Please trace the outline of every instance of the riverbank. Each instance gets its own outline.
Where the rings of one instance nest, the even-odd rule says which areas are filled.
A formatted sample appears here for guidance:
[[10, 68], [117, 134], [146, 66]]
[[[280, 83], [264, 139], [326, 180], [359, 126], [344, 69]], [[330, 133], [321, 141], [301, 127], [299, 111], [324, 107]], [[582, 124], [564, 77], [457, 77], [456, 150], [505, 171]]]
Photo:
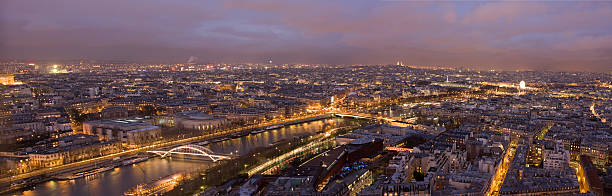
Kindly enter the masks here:
[[97, 169], [108, 168], [112, 169], [117, 167], [124, 166], [124, 162], [127, 161], [143, 157], [150, 158], [155, 157], [152, 155], [146, 155], [142, 156], [134, 155], [132, 156], [118, 157], [115, 159], [105, 160], [98, 162], [83, 165], [76, 167], [49, 173], [42, 175], [26, 179], [20, 183], [16, 183], [12, 184], [8, 187], [2, 187], [2, 190], [0, 190], [0, 194], [17, 191], [30, 188], [37, 184], [51, 180], [73, 180], [79, 178], [95, 175], [105, 171], [99, 171], [94, 173], [84, 174], [82, 176], [78, 176], [70, 177], [76, 174], [95, 170]]
[[230, 161], [225, 161], [204, 171], [200, 172], [199, 176], [195, 177], [188, 181], [185, 181], [180, 185], [165, 195], [193, 195], [205, 191], [208, 187], [218, 186], [228, 181], [242, 177], [247, 178], [251, 175], [264, 172], [281, 164], [292, 158], [307, 156], [322, 152], [335, 146], [336, 143], [334, 139], [337, 135], [342, 134], [362, 126], [360, 125], [349, 126], [318, 131], [316, 134], [279, 142], [272, 146], [254, 149], [249, 153], [239, 157]]
[[[255, 129], [259, 129], [273, 125], [268, 123], [255, 126], [248, 126], [226, 131], [219, 134], [213, 134], [182, 139], [164, 142], [137, 148], [123, 151], [118, 153], [72, 163], [70, 163], [55, 167], [36, 170], [28, 173], [8, 177], [0, 178], [0, 193], [4, 193], [19, 190], [41, 182], [48, 181], [52, 176], [64, 173], [86, 168], [99, 164], [103, 164], [117, 158], [133, 156], [139, 153], [160, 148], [178, 146], [182, 144], [218, 138], [229, 137], [233, 134], [238, 133], [246, 133]], [[332, 114], [315, 114], [289, 119], [284, 119], [288, 122], [279, 122], [276, 124], [293, 124], [314, 121], [330, 118]]]
[[[42, 195], [86, 195], [90, 194], [119, 195], [139, 184], [151, 182], [168, 175], [198, 168], [202, 171], [208, 167], [210, 161], [183, 159], [176, 157], [169, 157], [162, 159], [158, 157], [152, 158], [146, 161], [128, 166], [117, 167], [93, 178], [87, 179], [84, 178], [71, 181], [43, 180], [43, 182], [19, 191], [14, 191], [9, 194], [14, 195], [27, 195], [31, 196]], [[200, 145], [220, 154], [229, 154], [232, 152], [243, 156], [252, 150], [275, 145], [281, 143], [285, 140], [292, 140], [300, 137], [313, 135], [325, 128], [329, 129], [356, 124], [359, 120], [343, 118], [330, 118], [328, 119], [318, 120], [285, 126], [281, 128], [266, 131], [261, 133], [251, 134], [238, 138], [232, 138], [218, 142], [211, 142], [220, 136], [208, 138], [208, 139], [189, 142], [181, 145], [190, 144]]]

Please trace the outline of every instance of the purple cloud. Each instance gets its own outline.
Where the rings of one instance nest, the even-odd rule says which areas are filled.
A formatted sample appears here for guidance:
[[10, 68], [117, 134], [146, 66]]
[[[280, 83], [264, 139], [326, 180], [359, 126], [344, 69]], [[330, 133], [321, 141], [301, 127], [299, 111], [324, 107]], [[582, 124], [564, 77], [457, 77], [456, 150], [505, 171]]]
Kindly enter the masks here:
[[604, 2], [439, 2], [404, 1], [313, 1], [273, 0], [251, 1], [246, 0], [210, 1], [179, 0], [175, 1], [155, 0], [115, 0], [95, 1], [67, 0], [53, 1], [8, 0], [0, 2], [0, 58], [53, 59], [86, 57], [101, 59], [121, 58], [142, 61], [183, 61], [190, 56], [197, 56], [202, 62], [261, 62], [265, 57], [272, 56], [278, 63], [350, 63], [383, 64], [401, 60], [412, 64], [473, 66], [481, 68], [512, 69], [541, 69], [607, 71], [612, 71], [612, 24], [608, 20], [612, 15], [612, 3]]

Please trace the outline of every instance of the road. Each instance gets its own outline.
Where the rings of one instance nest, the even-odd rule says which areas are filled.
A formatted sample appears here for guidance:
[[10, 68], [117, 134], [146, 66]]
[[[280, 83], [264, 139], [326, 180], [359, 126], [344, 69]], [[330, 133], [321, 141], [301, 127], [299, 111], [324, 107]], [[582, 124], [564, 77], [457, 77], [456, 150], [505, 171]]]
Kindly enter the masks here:
[[576, 170], [577, 178], [579, 185], [580, 194], [581, 193], [586, 193], [590, 191], [588, 184], [586, 180], [586, 175], [584, 171], [580, 167], [579, 163], [577, 163], [574, 169]]
[[596, 104], [594, 103], [592, 103], [591, 107], [590, 105], [590, 110], [595, 117], [599, 119], [602, 123], [606, 123], [608, 121], [604, 118], [603, 118], [597, 113], [595, 108]]
[[[166, 158], [153, 157], [146, 161], [134, 164], [117, 167], [112, 170], [85, 178], [67, 181], [50, 180], [40, 183], [32, 184], [32, 187], [13, 192], [8, 194], [14, 195], [39, 196], [59, 195], [66, 196], [94, 195], [121, 195], [129, 189], [143, 183], [150, 183], [172, 174], [194, 171], [202, 171], [211, 166], [213, 162], [197, 158], [185, 158], [182, 156], [171, 156]], [[209, 149], [215, 153], [222, 154], [228, 154], [232, 153], [240, 155], [244, 155], [248, 154], [254, 150], [263, 147], [269, 147], [275, 144], [296, 138], [310, 138], [308, 136], [315, 135], [322, 130], [332, 129], [340, 127], [355, 126], [359, 124], [357, 120], [342, 118], [327, 118], [318, 120], [294, 124], [271, 130], [267, 130], [263, 132], [255, 134], [251, 134], [241, 137], [218, 142], [211, 142], [203, 146], [202, 141], [194, 142]]]
[[492, 179], [489, 189], [489, 190], [486, 195], [498, 195], [504, 180], [509, 167], [513, 160], [516, 150], [517, 142], [516, 138], [515, 140], [512, 140], [504, 156], [502, 164], [498, 167], [496, 172]]
[[305, 119], [318, 117], [334, 113], [338, 113], [352, 115], [360, 115], [367, 118], [373, 118], [377, 119], [385, 117], [378, 117], [370, 115], [344, 112], [318, 112], [320, 113], [315, 113], [292, 118], [271, 121], [262, 123], [255, 125], [251, 125], [234, 129], [222, 131], [207, 135], [162, 142], [150, 145], [127, 150], [117, 153], [102, 156], [94, 158], [62, 165], [54, 167], [41, 169], [30, 172], [9, 177], [0, 178], [0, 184], [4, 184], [29, 178], [57, 172], [68, 171], [72, 168], [75, 168], [100, 162], [118, 157], [129, 155], [165, 147], [180, 145], [186, 143], [202, 140], [210, 138], [228, 135], [238, 132], [253, 129], [262, 128], [273, 125], [287, 123], [294, 121], [297, 121]]
[[[330, 130], [325, 133], [318, 134], [313, 136], [313, 137], [308, 139], [310, 142], [307, 144], [299, 147], [279, 156], [269, 160], [247, 171], [248, 175], [250, 176], [261, 173], [268, 169], [277, 165], [281, 162], [293, 157], [302, 152], [310, 150], [314, 148], [318, 148], [324, 144], [329, 142], [334, 138], [329, 138], [332, 132], [340, 128], [336, 128], [331, 130]], [[340, 127], [343, 128], [348, 128], [346, 127]]]
[[93, 164], [101, 161], [113, 159], [113, 158], [123, 156], [135, 154], [139, 152], [142, 152], [159, 148], [177, 145], [224, 135], [226, 135], [251, 129], [266, 127], [272, 125], [285, 123], [326, 115], [326, 113], [316, 113], [297, 117], [272, 121], [243, 127], [219, 132], [212, 134], [164, 142], [150, 145], [127, 150], [117, 153], [98, 157], [82, 161], [65, 164], [64, 165], [36, 170], [31, 172], [4, 178], [0, 178], [0, 184], [4, 184], [10, 182], [29, 178], [46, 174], [57, 172], [90, 164]]

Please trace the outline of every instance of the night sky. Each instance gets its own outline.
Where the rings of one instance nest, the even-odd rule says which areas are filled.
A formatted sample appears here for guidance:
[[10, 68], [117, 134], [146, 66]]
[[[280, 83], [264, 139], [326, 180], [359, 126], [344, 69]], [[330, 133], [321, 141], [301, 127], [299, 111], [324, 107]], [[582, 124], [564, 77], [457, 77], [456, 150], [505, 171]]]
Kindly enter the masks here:
[[190, 56], [197, 56], [200, 62], [226, 62], [230, 63], [247, 62], [261, 63], [270, 56], [277, 63], [391, 64], [400, 59], [407, 64], [474, 67], [472, 68], [514, 70], [519, 69], [546, 70], [612, 71], [612, 1], [470, 1], [346, 0], [243, 0], [97, 0], [0, 0], [0, 58], [39, 59], [119, 59], [146, 62], [186, 62]]

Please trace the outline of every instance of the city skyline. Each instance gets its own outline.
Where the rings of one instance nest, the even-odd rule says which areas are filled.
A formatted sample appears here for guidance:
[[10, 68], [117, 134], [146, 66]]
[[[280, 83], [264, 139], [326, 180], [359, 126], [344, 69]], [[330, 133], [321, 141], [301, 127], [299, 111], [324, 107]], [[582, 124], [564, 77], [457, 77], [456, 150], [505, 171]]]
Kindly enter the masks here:
[[66, 0], [59, 2], [5, 1], [0, 4], [0, 58], [27, 60], [61, 60], [85, 58], [99, 60], [127, 60], [135, 62], [182, 63], [192, 56], [204, 63], [260, 63], [271, 57], [279, 64], [392, 64], [398, 60], [410, 65], [475, 68], [474, 69], [572, 71], [611, 72], [612, 26], [606, 19], [612, 17], [612, 3], [604, 1], [572, 2], [526, 1], [438, 1], [432, 2], [410, 1], [311, 1], [307, 2], [289, 1], [175, 1], [171, 2], [157, 1], [117, 1], [87, 2]]
[[158, 195], [169, 196], [395, 196], [399, 195], [444, 196], [475, 195], [492, 196], [553, 195], [608, 196], [612, 192], [612, 44], [612, 0], [563, 1], [555, 0], [504, 0], [500, 1], [346, 0], [329, 1], [259, 0], [110, 0], [96, 1], [66, 0], [48, 1], [0, 0], [0, 195], [61, 196], [103, 195], [144, 196]]

